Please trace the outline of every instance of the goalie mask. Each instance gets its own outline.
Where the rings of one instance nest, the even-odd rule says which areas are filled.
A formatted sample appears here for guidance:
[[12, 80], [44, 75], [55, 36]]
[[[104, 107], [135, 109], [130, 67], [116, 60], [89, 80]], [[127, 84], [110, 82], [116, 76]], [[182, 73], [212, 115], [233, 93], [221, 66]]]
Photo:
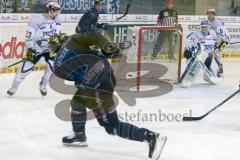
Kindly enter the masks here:
[[49, 13], [50, 17], [53, 19], [54, 19], [60, 14], [61, 10], [61, 6], [56, 2], [48, 2], [50, 3], [46, 4], [45, 8], [45, 12], [48, 13]]
[[200, 29], [202, 33], [202, 34], [206, 36], [207, 35], [210, 33], [211, 26], [210, 25], [207, 21], [203, 21], [203, 23], [202, 21], [200, 25]]

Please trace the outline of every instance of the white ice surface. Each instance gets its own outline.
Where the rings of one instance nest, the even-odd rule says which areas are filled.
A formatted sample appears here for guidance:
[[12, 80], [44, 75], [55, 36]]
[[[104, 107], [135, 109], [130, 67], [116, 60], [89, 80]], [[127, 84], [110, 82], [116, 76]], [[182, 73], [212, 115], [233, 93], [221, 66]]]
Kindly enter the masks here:
[[[55, 116], [54, 111], [55, 105], [61, 100], [70, 98], [72, 96], [60, 94], [50, 89], [46, 97], [42, 98], [38, 90], [38, 84], [43, 72], [32, 72], [21, 85], [14, 97], [7, 97], [6, 92], [11, 84], [14, 74], [8, 74], [0, 75], [0, 159], [3, 160], [142, 160], [147, 159], [148, 148], [146, 143], [135, 142], [108, 135], [98, 124], [95, 120], [87, 121], [87, 133], [89, 148], [66, 147], [61, 144], [61, 138], [67, 134], [71, 129], [70, 122], [64, 122], [60, 120]], [[141, 112], [140, 120], [130, 121], [129, 118], [124, 120], [141, 127], [145, 127], [158, 132], [169, 137], [160, 160], [240, 160], [240, 95], [236, 96], [217, 110], [201, 121], [195, 122], [176, 122], [142, 120], [143, 114], [157, 113], [160, 109], [162, 113], [169, 114], [181, 114], [188, 113], [191, 108], [193, 116], [200, 116], [219, 103], [225, 98], [237, 90], [240, 78], [240, 61], [226, 61], [224, 65], [225, 76], [222, 82], [216, 86], [212, 86], [204, 83], [200, 75], [192, 87], [188, 89], [180, 88], [176, 85], [173, 91], [163, 96], [158, 97], [138, 99], [135, 107], [129, 107], [121, 100], [118, 109], [119, 114], [125, 115], [125, 113], [131, 114]]]

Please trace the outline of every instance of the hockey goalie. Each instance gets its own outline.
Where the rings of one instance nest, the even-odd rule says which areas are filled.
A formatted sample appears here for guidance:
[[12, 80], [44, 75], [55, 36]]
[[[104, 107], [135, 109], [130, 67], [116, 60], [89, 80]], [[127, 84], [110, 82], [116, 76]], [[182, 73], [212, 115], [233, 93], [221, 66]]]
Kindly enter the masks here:
[[[222, 64], [219, 58], [219, 50], [223, 48], [224, 46], [219, 45], [223, 38], [224, 37], [219, 37], [217, 31], [213, 30], [210, 25], [208, 21], [202, 21], [200, 25], [200, 30], [190, 33], [187, 37], [187, 46], [185, 47], [184, 56], [187, 60], [187, 64], [185, 69], [180, 79], [180, 86], [186, 88], [191, 86], [201, 69], [203, 72], [203, 79], [210, 84], [215, 85], [219, 82], [222, 76], [223, 71]], [[221, 34], [224, 35], [226, 34]]]

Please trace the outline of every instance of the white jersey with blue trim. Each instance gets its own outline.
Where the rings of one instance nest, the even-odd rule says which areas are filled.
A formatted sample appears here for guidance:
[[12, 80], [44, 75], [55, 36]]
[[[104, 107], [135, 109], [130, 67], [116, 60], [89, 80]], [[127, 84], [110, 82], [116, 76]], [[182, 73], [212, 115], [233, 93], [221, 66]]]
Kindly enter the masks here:
[[201, 48], [207, 51], [207, 52], [213, 49], [214, 45], [217, 40], [217, 36], [215, 31], [211, 29], [209, 33], [210, 34], [205, 35], [201, 32], [203, 31], [198, 31], [192, 32], [187, 36], [188, 48], [194, 47], [197, 46], [198, 43], [200, 43], [203, 48]]
[[225, 26], [224, 22], [218, 19], [214, 19], [213, 21], [205, 20], [202, 21], [206, 21], [210, 24], [211, 28], [211, 29], [215, 30], [216, 33], [218, 38], [217, 40], [218, 42], [223, 41], [229, 42], [230, 40], [230, 35], [228, 31], [225, 27], [224, 24]]
[[26, 48], [31, 48], [36, 50], [36, 52], [40, 53], [44, 52], [48, 52], [50, 49], [48, 45], [48, 38], [52, 36], [56, 33], [57, 33], [61, 32], [62, 28], [61, 24], [59, 20], [55, 18], [56, 19], [48, 19], [43, 16], [44, 15], [39, 15], [33, 18], [32, 18], [28, 24], [26, 34], [25, 36]]

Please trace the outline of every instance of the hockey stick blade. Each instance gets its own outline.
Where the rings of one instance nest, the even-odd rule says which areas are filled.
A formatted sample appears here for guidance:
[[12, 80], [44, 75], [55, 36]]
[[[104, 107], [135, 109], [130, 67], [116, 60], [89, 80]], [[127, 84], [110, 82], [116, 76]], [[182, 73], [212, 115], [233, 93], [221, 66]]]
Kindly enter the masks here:
[[125, 12], [122, 16], [118, 17], [115, 21], [117, 21], [121, 19], [127, 15], [130, 7], [130, 4], [127, 4], [127, 7]]
[[240, 86], [239, 84], [239, 89], [224, 100], [219, 104], [213, 108], [205, 114], [201, 116], [197, 117], [183, 117], [183, 119], [181, 120], [186, 121], [197, 121], [202, 119], [218, 108], [224, 104], [226, 102], [239, 93], [240, 93]]
[[183, 121], [197, 121], [202, 119], [206, 116], [204, 114], [203, 116], [197, 117], [183, 117]]

